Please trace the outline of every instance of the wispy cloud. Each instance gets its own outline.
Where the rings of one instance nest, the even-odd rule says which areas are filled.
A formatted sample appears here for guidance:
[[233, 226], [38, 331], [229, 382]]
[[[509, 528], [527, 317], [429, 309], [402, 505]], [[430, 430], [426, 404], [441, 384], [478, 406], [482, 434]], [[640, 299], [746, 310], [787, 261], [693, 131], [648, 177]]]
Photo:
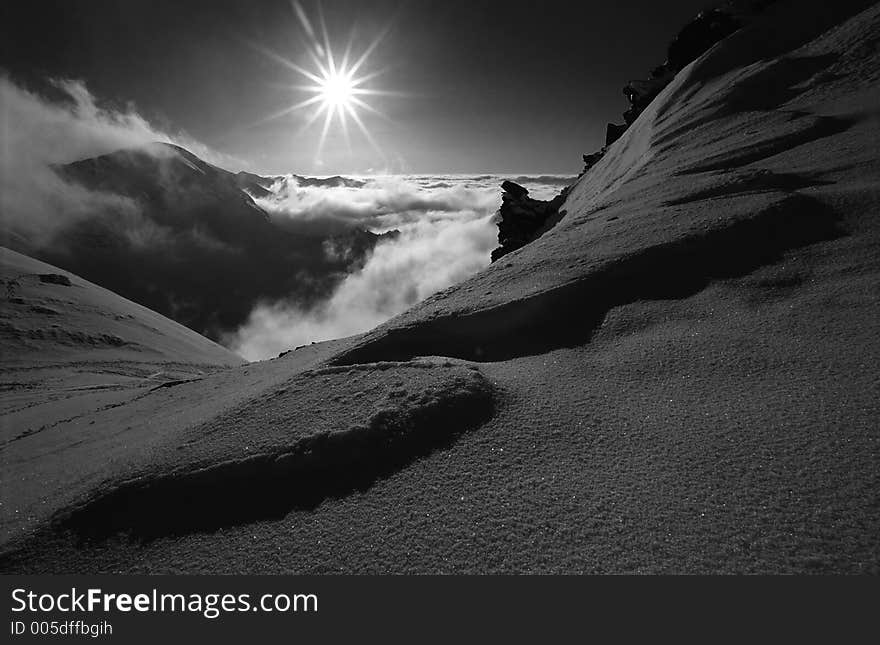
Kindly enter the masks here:
[[0, 70], [0, 127], [2, 131], [2, 152], [0, 156], [0, 206], [2, 210], [4, 236], [42, 239], [59, 225], [81, 216], [91, 215], [111, 207], [131, 214], [136, 211], [134, 204], [121, 197], [92, 192], [64, 181], [53, 172], [52, 166], [156, 141], [177, 143], [210, 160], [226, 163], [230, 160], [183, 134], [171, 135], [154, 127], [131, 106], [119, 109], [101, 106], [82, 80], [50, 79], [41, 92], [27, 89], [17, 84]]

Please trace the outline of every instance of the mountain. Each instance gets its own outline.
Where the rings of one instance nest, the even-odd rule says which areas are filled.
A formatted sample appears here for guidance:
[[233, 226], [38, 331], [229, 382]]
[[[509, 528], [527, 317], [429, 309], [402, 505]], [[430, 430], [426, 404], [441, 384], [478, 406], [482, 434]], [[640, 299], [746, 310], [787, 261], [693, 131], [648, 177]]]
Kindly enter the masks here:
[[71, 163], [58, 168], [58, 173], [65, 179], [76, 182], [92, 190], [124, 196], [137, 201], [157, 223], [181, 228], [199, 225], [220, 241], [225, 241], [237, 235], [258, 236], [270, 219], [244, 189], [259, 189], [262, 185], [246, 176], [237, 175], [208, 163], [181, 147], [165, 143], [154, 143], [137, 148], [121, 150], [108, 154]]
[[[362, 265], [380, 237], [355, 227], [320, 230], [281, 216], [273, 218], [254, 201], [267, 196], [276, 179], [243, 172], [233, 173], [208, 163], [177, 145], [157, 143], [78, 161], [54, 169], [65, 180], [99, 194], [118, 197], [109, 206], [87, 217], [60, 222], [51, 239], [16, 244], [18, 251], [63, 268], [122, 295], [216, 340], [243, 324], [258, 301], [290, 300], [306, 308], [326, 297], [343, 277]], [[347, 253], [326, 254], [326, 245], [349, 249]]]
[[277, 359], [212, 374], [75, 418], [4, 447], [2, 519], [7, 535], [0, 566], [6, 572], [414, 573], [418, 572], [713, 573], [877, 573], [880, 569], [880, 514], [878, 508], [880, 257], [880, 110], [880, 4], [781, 0], [682, 68], [599, 159], [567, 190], [556, 225], [464, 282], [445, 290], [366, 334], [298, 349]]

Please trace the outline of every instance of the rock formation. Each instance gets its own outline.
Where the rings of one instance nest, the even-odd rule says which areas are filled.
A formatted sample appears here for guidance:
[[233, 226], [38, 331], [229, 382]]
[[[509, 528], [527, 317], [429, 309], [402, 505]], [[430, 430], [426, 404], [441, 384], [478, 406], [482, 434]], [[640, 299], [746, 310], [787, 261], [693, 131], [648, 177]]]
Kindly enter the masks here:
[[546, 201], [529, 198], [527, 189], [511, 181], [504, 181], [501, 186], [504, 192], [502, 196], [502, 205], [498, 213], [499, 217], [498, 224], [499, 231], [498, 240], [501, 245], [492, 252], [491, 257], [493, 262], [507, 254], [535, 240], [556, 224], [565, 213], [559, 210], [569, 189], [566, 188], [552, 200]]
[[623, 113], [625, 124], [607, 123], [605, 146], [597, 152], [584, 156], [585, 167], [581, 174], [585, 173], [602, 158], [607, 148], [620, 138], [658, 94], [674, 79], [677, 73], [704, 53], [717, 43], [742, 27], [775, 0], [731, 0], [722, 6], [702, 11], [673, 38], [667, 49], [667, 61], [651, 70], [648, 79], [631, 80], [622, 88], [630, 107]]
[[[723, 39], [747, 24], [757, 15], [776, 0], [731, 0], [718, 7], [702, 11], [673, 37], [667, 49], [667, 58], [664, 63], [652, 69], [648, 79], [630, 80], [622, 90], [630, 106], [623, 114], [625, 124], [607, 123], [605, 145], [599, 151], [583, 155], [584, 167], [578, 177], [582, 176], [601, 160], [610, 146], [620, 138], [650, 104], [675, 77], [677, 73]], [[549, 203], [527, 198], [528, 191], [517, 184], [507, 181], [502, 184], [504, 192], [498, 225], [500, 247], [492, 251], [492, 262], [538, 238], [559, 220], [558, 210], [565, 198], [566, 190]]]
[[606, 129], [606, 134], [605, 147], [609, 146], [612, 144], [623, 135], [627, 128], [627, 124], [620, 124], [608, 123]]

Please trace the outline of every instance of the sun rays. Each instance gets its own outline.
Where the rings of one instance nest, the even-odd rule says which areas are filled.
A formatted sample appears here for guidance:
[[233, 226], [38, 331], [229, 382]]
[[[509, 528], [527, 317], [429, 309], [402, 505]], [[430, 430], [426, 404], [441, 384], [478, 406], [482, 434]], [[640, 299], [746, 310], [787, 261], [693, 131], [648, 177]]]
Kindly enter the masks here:
[[307, 117], [294, 136], [298, 137], [313, 127], [321, 127], [315, 158], [320, 159], [331, 129], [336, 124], [341, 130], [347, 149], [351, 151], [350, 123], [354, 123], [360, 133], [380, 155], [382, 150], [369, 130], [362, 112], [388, 119], [385, 115], [367, 101], [367, 97], [382, 95], [402, 96], [397, 92], [385, 91], [366, 85], [383, 74], [385, 69], [367, 70], [370, 57], [389, 31], [388, 26], [373, 39], [363, 52], [355, 58], [352, 54], [354, 38], [350, 37], [341, 57], [334, 54], [324, 16], [319, 5], [317, 30], [297, 0], [293, 0], [292, 6], [303, 31], [308, 49], [308, 64], [299, 64], [259, 45], [251, 45], [272, 60], [297, 73], [307, 84], [293, 84], [291, 88], [300, 94], [301, 100], [262, 119], [260, 123], [280, 118], [298, 112], [307, 112]]

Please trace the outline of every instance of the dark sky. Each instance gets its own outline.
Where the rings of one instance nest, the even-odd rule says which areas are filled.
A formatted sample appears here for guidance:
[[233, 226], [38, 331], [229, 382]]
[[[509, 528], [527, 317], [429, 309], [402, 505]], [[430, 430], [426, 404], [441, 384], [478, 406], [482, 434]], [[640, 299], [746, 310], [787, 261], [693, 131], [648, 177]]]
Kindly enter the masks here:
[[[340, 54], [354, 27], [354, 53], [362, 51], [390, 23], [391, 29], [361, 71], [387, 70], [367, 86], [406, 95], [364, 97], [388, 118], [359, 111], [380, 150], [376, 150], [351, 124], [351, 150], [335, 122], [319, 158], [320, 123], [295, 137], [309, 112], [302, 111], [254, 126], [259, 119], [309, 97], [291, 87], [306, 80], [256, 50], [254, 42], [310, 69], [305, 36], [289, 0], [11, 0], [0, 9], [0, 65], [17, 81], [34, 88], [42, 76], [82, 79], [99, 100], [118, 105], [131, 104], [157, 127], [186, 134], [258, 171], [327, 174], [386, 170], [416, 173], [578, 173], [582, 155], [602, 146], [606, 121], [619, 121], [626, 104], [620, 89], [627, 80], [646, 76], [649, 69], [663, 62], [667, 43], [677, 30], [710, 1], [706, 0], [519, 1], [511, 0], [325, 0], [322, 4], [333, 50]], [[302, 7], [315, 20], [318, 4], [305, 0]]]

